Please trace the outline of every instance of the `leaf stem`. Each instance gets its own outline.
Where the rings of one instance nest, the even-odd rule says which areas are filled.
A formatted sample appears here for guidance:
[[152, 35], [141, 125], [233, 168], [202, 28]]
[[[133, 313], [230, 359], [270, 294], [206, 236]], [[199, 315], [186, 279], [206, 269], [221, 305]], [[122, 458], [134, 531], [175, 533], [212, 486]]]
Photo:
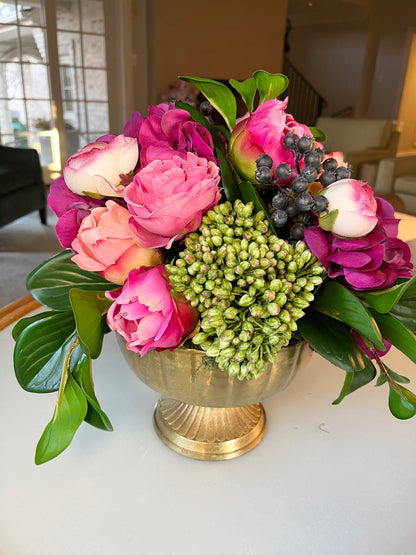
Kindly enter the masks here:
[[59, 407], [61, 403], [66, 383], [68, 378], [69, 370], [70, 359], [75, 349], [79, 343], [79, 338], [77, 337], [71, 345], [66, 353], [63, 365], [58, 395], [57, 401], [52, 422], [55, 422], [58, 414]]

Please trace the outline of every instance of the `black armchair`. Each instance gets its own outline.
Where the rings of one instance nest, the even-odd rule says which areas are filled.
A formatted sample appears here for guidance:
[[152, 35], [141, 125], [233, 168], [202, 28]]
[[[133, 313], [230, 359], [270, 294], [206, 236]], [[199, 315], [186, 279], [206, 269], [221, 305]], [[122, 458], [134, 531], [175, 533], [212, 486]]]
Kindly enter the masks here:
[[42, 171], [37, 151], [33, 149], [8, 147], [0, 145], [0, 227], [5, 225], [33, 211], [38, 210], [40, 215], [41, 223], [46, 225], [46, 202], [45, 187], [42, 176]]

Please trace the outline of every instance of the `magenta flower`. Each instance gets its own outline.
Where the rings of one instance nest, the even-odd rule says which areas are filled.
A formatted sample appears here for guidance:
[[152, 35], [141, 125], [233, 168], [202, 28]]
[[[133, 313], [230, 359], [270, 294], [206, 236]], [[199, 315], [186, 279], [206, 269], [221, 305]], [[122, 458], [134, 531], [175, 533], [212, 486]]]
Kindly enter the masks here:
[[155, 247], [170, 247], [173, 241], [178, 240], [199, 227], [203, 214], [218, 203], [220, 199], [220, 191], [218, 185], [220, 179], [218, 166], [204, 158], [199, 158], [191, 153], [187, 153], [186, 159], [176, 156], [167, 160], [154, 160], [136, 174], [132, 183], [125, 188], [124, 197], [132, 217], [129, 222], [141, 245], [148, 248]]
[[397, 232], [399, 220], [394, 217], [394, 209], [388, 202], [376, 197], [378, 222], [374, 229], [362, 237], [348, 239], [337, 237], [330, 232], [324, 230], [317, 226], [305, 228], [305, 240], [309, 248], [326, 269], [330, 278], [339, 277], [354, 289], [359, 290], [386, 288], [393, 284], [398, 277], [411, 277], [411, 271], [414, 265], [410, 262], [411, 254], [409, 246], [397, 237]]
[[48, 199], [48, 204], [54, 213], [59, 217], [55, 229], [57, 237], [61, 245], [65, 248], [69, 248], [76, 236], [82, 221], [90, 213], [91, 209], [105, 205], [105, 200], [94, 199], [90, 197], [77, 195], [68, 188], [62, 176], [51, 183]]
[[254, 176], [256, 169], [256, 160], [258, 156], [265, 153], [271, 156], [273, 160], [273, 171], [280, 163], [287, 163], [295, 170], [294, 154], [283, 146], [283, 139], [289, 132], [293, 132], [300, 136], [313, 136], [306, 125], [297, 123], [291, 115], [286, 113], [288, 98], [283, 101], [271, 99], [261, 104], [251, 115], [247, 114], [240, 119], [232, 132], [229, 147], [229, 157], [235, 169], [243, 179], [256, 183]]
[[107, 298], [114, 301], [107, 314], [107, 322], [111, 330], [118, 332], [126, 340], [128, 349], [139, 353], [142, 357], [150, 350], [155, 349], [159, 351], [179, 347], [190, 335], [196, 326], [199, 316], [198, 310], [190, 305], [183, 297], [172, 293], [164, 265], [149, 268], [143, 268], [132, 270], [122, 288], [112, 292], [106, 292]]

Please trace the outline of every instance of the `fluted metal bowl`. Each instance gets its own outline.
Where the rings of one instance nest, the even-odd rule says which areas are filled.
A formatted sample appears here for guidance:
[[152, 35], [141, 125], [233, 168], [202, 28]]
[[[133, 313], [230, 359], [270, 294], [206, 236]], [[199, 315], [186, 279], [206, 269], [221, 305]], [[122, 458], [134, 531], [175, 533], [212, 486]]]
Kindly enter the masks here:
[[254, 448], [262, 439], [265, 431], [266, 417], [261, 401], [286, 388], [300, 369], [306, 365], [310, 358], [312, 351], [307, 343], [302, 341], [282, 349], [277, 355], [273, 364], [267, 364], [265, 370], [255, 379], [241, 381], [235, 377], [230, 377], [227, 372], [221, 370], [200, 350], [179, 348], [173, 351], [165, 350], [160, 352], [150, 351], [143, 357], [127, 349], [124, 339], [118, 336], [120, 348], [125, 358], [141, 381], [162, 395], [158, 402], [154, 414], [154, 426], [161, 440], [173, 450], [188, 457], [203, 460], [221, 460], [236, 457]]

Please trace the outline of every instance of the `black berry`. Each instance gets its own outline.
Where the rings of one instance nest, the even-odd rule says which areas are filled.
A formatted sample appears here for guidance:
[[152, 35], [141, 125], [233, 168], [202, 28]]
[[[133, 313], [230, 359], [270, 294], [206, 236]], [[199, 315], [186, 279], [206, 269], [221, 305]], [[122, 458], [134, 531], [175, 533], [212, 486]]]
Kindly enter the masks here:
[[281, 227], [285, 225], [288, 219], [288, 214], [283, 210], [278, 209], [271, 213], [271, 220], [274, 226], [277, 227]]
[[335, 172], [338, 166], [338, 162], [333, 158], [328, 158], [323, 162], [322, 166], [324, 170], [324, 171]]
[[313, 198], [313, 204], [312, 208], [313, 212], [319, 213], [324, 212], [326, 209], [327, 211], [328, 203], [329, 205], [328, 200], [325, 196], [321, 195], [318, 195]]
[[264, 167], [271, 169], [273, 165], [273, 159], [267, 154], [262, 154], [257, 158], [256, 163], [257, 168]]
[[293, 132], [289, 132], [284, 138], [283, 141], [283, 145], [289, 150], [295, 151], [297, 147], [297, 144], [299, 140], [299, 136]]
[[199, 110], [202, 115], [207, 116], [212, 113], [213, 109], [212, 105], [207, 101], [205, 100], [206, 101], [202, 101], [200, 104]]
[[265, 166], [261, 166], [256, 170], [255, 174], [255, 178], [259, 183], [264, 184], [268, 184], [272, 182], [273, 180], [273, 173], [271, 169], [269, 167]]
[[297, 144], [297, 148], [300, 153], [305, 153], [312, 150], [314, 145], [314, 141], [313, 137], [303, 136], [301, 137], [300, 137], [298, 142]]
[[282, 190], [278, 190], [274, 196], [272, 198], [272, 205], [274, 209], [284, 209], [287, 207], [289, 200], [288, 194]]
[[310, 166], [306, 166], [302, 171], [302, 177], [303, 177], [310, 183], [316, 180], [318, 173], [317, 168], [312, 167]]
[[321, 174], [319, 180], [324, 187], [325, 187], [333, 183], [337, 180], [336, 174], [333, 172], [326, 171]]
[[276, 167], [275, 174], [278, 180], [279, 179], [284, 180], [288, 179], [291, 175], [292, 171], [292, 169], [289, 164], [283, 163], [281, 163]]
[[335, 173], [336, 177], [337, 180], [346, 179], [348, 179], [350, 176], [350, 170], [346, 167], [341, 166], [339, 167], [338, 167]]
[[296, 194], [298, 194], [302, 193], [306, 191], [308, 187], [308, 180], [301, 176], [297, 176], [293, 181], [291, 185], [291, 187], [292, 191]]
[[316, 151], [310, 151], [305, 154], [304, 159], [305, 165], [308, 166], [315, 167], [315, 168], [319, 166], [320, 164], [321, 159], [319, 153]]
[[290, 238], [294, 240], [302, 240], [304, 236], [304, 230], [305, 226], [301, 223], [295, 223], [290, 230]]

